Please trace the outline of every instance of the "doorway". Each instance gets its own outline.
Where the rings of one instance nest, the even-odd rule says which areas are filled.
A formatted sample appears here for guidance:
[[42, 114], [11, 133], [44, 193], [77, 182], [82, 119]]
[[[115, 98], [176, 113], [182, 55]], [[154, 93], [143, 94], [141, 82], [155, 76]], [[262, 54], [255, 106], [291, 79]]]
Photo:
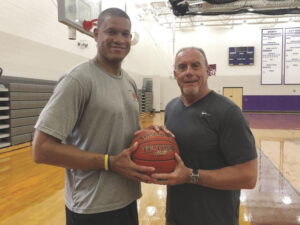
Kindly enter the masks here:
[[228, 98], [240, 107], [241, 111], [243, 109], [242, 106], [243, 89], [242, 87], [223, 87], [223, 95]]

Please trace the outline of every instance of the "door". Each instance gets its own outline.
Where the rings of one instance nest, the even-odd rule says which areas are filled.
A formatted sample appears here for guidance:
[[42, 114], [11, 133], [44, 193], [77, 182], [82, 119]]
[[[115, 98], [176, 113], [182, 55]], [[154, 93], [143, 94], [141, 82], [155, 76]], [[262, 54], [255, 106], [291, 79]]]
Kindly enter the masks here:
[[223, 87], [223, 95], [228, 98], [236, 104], [242, 109], [242, 102], [243, 92], [243, 88], [241, 87]]

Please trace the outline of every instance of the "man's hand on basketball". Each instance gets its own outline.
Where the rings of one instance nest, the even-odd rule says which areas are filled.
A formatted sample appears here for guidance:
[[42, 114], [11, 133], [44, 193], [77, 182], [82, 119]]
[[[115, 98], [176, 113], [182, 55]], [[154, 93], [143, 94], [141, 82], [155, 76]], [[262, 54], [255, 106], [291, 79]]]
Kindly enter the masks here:
[[136, 142], [131, 146], [127, 149], [125, 149], [120, 153], [114, 156], [110, 156], [110, 166], [111, 170], [130, 179], [136, 180], [137, 181], [149, 183], [153, 183], [155, 179], [148, 175], [145, 174], [150, 173], [151, 173], [156, 169], [152, 167], [141, 166], [134, 163], [131, 158], [131, 154], [137, 149], [138, 143]]
[[174, 185], [188, 183], [189, 181], [190, 169], [185, 166], [184, 163], [180, 157], [176, 152], [175, 155], [175, 156], [177, 164], [175, 169], [173, 172], [169, 173], [153, 173], [152, 176], [156, 181], [152, 183], [158, 184], [167, 185]]
[[[162, 130], [166, 133], [170, 135], [174, 138], [175, 138], [175, 135], [169, 130], [164, 126], [152, 125], [146, 128], [145, 129], [152, 129], [158, 132], [161, 130]], [[135, 132], [135, 136], [141, 133], [144, 129], [142, 129], [139, 130]]]

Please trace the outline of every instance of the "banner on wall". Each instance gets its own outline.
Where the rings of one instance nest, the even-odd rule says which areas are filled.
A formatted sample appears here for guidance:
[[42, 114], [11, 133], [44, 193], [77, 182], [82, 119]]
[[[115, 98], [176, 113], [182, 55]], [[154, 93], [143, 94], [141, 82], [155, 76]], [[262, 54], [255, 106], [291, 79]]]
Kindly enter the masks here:
[[209, 64], [208, 67], [208, 75], [211, 76], [215, 76], [216, 74], [216, 64]]
[[300, 32], [300, 28], [286, 28], [285, 31], [285, 40], [284, 63], [285, 61], [284, 70], [284, 84], [300, 84]]
[[261, 70], [261, 84], [282, 84], [282, 62], [283, 40], [283, 29], [279, 28], [281, 29], [263, 29], [262, 32], [262, 40], [261, 45], [262, 43]]

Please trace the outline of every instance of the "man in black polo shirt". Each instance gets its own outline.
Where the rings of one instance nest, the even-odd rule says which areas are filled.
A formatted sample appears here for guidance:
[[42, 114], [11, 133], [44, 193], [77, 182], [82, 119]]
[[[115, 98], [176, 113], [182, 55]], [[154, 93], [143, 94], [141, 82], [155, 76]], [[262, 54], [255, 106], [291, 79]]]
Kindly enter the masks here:
[[190, 47], [181, 49], [176, 55], [175, 62], [174, 75], [181, 90], [181, 96], [170, 101], [166, 107], [165, 120], [166, 127], [174, 134], [180, 150], [180, 156], [176, 155], [177, 165], [175, 171], [169, 174], [153, 174], [154, 178], [158, 179], [157, 184], [168, 184], [166, 218], [166, 225], [238, 225], [240, 189], [251, 189], [255, 187], [257, 178], [257, 155], [253, 136], [238, 106], [226, 98], [209, 89], [207, 84], [208, 74], [208, 63], [204, 52], [201, 48]]

